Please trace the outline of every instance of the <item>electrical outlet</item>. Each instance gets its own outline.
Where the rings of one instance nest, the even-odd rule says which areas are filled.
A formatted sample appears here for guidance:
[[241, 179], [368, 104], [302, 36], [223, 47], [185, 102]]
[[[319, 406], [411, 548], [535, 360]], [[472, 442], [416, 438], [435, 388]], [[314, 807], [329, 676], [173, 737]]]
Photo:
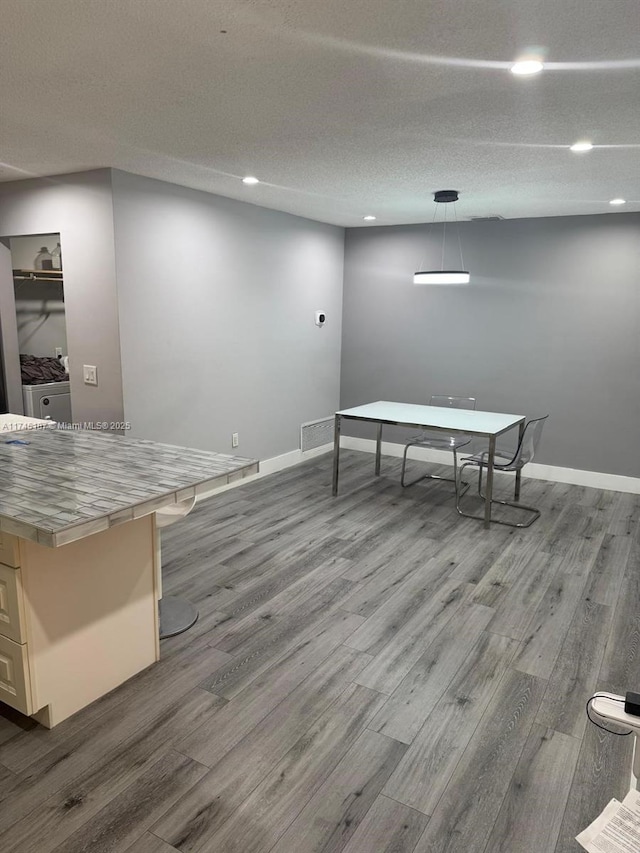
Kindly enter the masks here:
[[233, 433], [232, 436], [232, 447], [234, 448], [238, 447], [239, 441], [239, 434], [237, 433]]
[[61, 358], [63, 354], [63, 350], [62, 347], [55, 347], [55, 357], [57, 358]]
[[83, 376], [84, 384], [98, 386], [97, 371], [97, 367], [90, 365], [83, 365]]

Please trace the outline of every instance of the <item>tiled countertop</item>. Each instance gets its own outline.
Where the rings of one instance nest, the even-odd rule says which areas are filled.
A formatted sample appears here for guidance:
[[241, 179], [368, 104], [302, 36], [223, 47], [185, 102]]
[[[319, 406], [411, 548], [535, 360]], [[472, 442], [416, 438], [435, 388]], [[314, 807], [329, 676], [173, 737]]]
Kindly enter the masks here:
[[38, 427], [47, 428], [53, 428], [57, 426], [56, 422], [50, 419], [40, 419], [27, 416], [0, 413], [0, 433]]
[[[0, 530], [53, 547], [77, 540], [226, 484], [258, 472], [257, 460], [127, 438], [95, 431], [75, 431], [59, 429], [27, 429], [9, 433], [0, 431]], [[29, 442], [25, 444], [7, 444], [15, 440]]]

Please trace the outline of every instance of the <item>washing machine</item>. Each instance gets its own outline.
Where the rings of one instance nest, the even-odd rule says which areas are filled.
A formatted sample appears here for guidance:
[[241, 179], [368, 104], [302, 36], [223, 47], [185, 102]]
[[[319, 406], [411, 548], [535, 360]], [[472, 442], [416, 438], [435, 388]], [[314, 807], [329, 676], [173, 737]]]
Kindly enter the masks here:
[[23, 385], [23, 392], [24, 414], [31, 417], [49, 419], [61, 423], [71, 423], [71, 408], [70, 381], [61, 381], [32, 385]]

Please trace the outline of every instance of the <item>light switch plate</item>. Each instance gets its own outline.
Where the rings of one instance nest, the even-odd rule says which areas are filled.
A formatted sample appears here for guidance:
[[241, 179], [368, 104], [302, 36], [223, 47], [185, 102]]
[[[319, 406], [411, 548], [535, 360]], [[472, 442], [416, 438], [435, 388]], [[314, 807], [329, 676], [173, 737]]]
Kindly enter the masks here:
[[98, 385], [97, 372], [97, 367], [92, 365], [83, 365], [83, 373], [84, 383], [88, 385]]

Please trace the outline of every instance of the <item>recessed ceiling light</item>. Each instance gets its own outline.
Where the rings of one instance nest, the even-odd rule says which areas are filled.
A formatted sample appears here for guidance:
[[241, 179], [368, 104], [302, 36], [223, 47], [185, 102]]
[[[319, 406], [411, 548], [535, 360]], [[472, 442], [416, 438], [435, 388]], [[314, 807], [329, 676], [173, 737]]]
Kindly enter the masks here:
[[247, 176], [242, 178], [242, 183], [250, 185], [254, 185], [259, 183], [259, 179], [253, 176]]
[[626, 204], [626, 200], [622, 198], [615, 198], [611, 200], [610, 200], [609, 204], [612, 205], [617, 206]]
[[515, 61], [510, 69], [511, 73], [518, 76], [527, 76], [534, 75], [542, 71], [544, 66], [542, 60], [530, 58]]
[[362, 218], [366, 221], [371, 221], [376, 220], [376, 216], [372, 215], [367, 215]]
[[594, 146], [591, 142], [584, 140], [586, 141], [579, 141], [570, 146], [570, 150], [575, 153], [579, 153], [586, 152], [592, 150]]

